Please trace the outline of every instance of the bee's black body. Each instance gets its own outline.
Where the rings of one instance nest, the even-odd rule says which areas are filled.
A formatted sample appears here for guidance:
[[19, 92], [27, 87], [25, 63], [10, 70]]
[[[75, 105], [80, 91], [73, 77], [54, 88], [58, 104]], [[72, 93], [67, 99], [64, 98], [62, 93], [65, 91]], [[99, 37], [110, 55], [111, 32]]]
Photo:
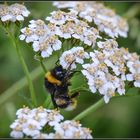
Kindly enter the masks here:
[[75, 96], [71, 96], [69, 95], [69, 91], [68, 87], [70, 84], [69, 79], [73, 76], [71, 75], [75, 74], [69, 71], [64, 70], [62, 67], [63, 66], [56, 66], [55, 68], [51, 70], [47, 76], [45, 76], [45, 86], [48, 91], [51, 95], [52, 101], [55, 107], [64, 108], [68, 107], [71, 103], [72, 105], [72, 98], [76, 97], [79, 94], [75, 94]]

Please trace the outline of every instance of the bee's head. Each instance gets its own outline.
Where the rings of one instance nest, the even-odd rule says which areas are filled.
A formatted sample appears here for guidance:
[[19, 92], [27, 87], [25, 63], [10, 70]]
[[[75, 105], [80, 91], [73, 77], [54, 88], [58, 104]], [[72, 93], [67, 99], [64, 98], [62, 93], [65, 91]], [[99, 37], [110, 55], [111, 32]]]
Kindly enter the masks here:
[[51, 73], [56, 79], [61, 80], [62, 80], [65, 75], [65, 72], [61, 65], [56, 67], [51, 71]]

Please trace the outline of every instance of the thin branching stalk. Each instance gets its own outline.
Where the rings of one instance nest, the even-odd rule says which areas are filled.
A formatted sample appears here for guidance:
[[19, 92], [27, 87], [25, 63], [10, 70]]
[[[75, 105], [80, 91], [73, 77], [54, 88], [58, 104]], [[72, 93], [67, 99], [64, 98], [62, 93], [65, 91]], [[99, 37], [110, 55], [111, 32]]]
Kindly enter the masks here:
[[[104, 105], [105, 105], [105, 102], [103, 98], [101, 99], [94, 104], [89, 107], [79, 114], [72, 119], [75, 120], [79, 120], [83, 119], [83, 118], [91, 113], [96, 111], [98, 109]], [[124, 94], [126, 95], [121, 96], [123, 95], [117, 95], [111, 98], [114, 99], [112, 98], [123, 97], [136, 96], [139, 94], [135, 95], [130, 95]], [[128, 92], [130, 88], [128, 88], [126, 94]]]
[[129, 20], [135, 17], [136, 15], [137, 17], [137, 15], [140, 11], [140, 3], [136, 3], [138, 4], [132, 5], [134, 6], [129, 9], [128, 10], [124, 15], [124, 17], [128, 19]]
[[97, 102], [89, 107], [79, 114], [72, 119], [75, 120], [81, 120], [82, 119], [89, 114], [93, 112], [94, 112], [105, 104], [104, 100], [102, 99], [104, 98], [101, 99]]
[[15, 48], [17, 52], [17, 54], [23, 69], [26, 76], [27, 81], [28, 83], [31, 96], [33, 105], [36, 106], [37, 106], [37, 101], [36, 100], [35, 93], [32, 81], [30, 77], [30, 72], [29, 72], [26, 64], [22, 55], [20, 48], [19, 42], [17, 38], [11, 33], [8, 27], [6, 27], [3, 29], [7, 32], [9, 37], [13, 44], [13, 45]]
[[11, 32], [7, 30], [8, 33], [11, 40], [13, 44], [16, 49], [17, 53], [18, 56], [23, 69], [27, 79], [28, 83], [31, 96], [32, 102], [34, 106], [37, 106], [36, 96], [35, 93], [32, 81], [30, 77], [30, 72], [29, 72], [26, 64], [23, 57], [21, 52], [19, 43], [17, 39], [10, 33]]
[[47, 70], [42, 60], [40, 60], [40, 63], [42, 68], [45, 73], [47, 72]]
[[49, 102], [51, 102], [49, 94], [47, 94], [47, 96], [43, 104], [43, 107], [48, 107], [49, 106]]

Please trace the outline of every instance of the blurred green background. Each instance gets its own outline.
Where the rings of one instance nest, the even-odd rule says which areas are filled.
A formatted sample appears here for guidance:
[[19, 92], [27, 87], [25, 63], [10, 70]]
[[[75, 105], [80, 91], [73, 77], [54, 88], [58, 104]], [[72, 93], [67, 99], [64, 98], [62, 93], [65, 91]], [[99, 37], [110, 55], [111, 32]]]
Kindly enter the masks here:
[[[93, 138], [128, 138], [133, 137], [137, 138], [140, 137], [140, 95], [137, 95], [136, 96], [116, 98], [113, 99], [107, 104], [95, 112], [90, 114], [80, 121], [83, 125], [83, 126], [91, 128], [93, 131]], [[1, 48], [0, 55], [0, 99], [7, 92], [4, 92], [16, 82], [20, 80], [24, 75], [22, 68], [20, 64], [15, 50], [10, 41], [7, 37], [3, 30], [0, 27], [0, 50]], [[129, 23], [130, 29], [128, 38], [122, 38], [118, 39], [119, 45], [124, 47], [128, 47], [131, 52], [136, 52], [140, 55], [140, 3], [128, 2], [105, 2], [105, 6], [106, 5], [116, 10], [116, 12], [122, 16], [124, 16], [127, 14], [131, 16], [128, 21]], [[9, 125], [13, 122], [15, 118], [15, 114], [16, 110], [24, 105], [28, 105], [25, 98], [29, 98], [29, 91], [27, 86], [20, 90], [13, 96], [9, 98], [0, 105], [0, 138], [8, 138], [10, 131]], [[28, 26], [28, 21], [32, 19], [44, 19], [48, 14], [56, 8], [53, 7], [51, 2], [25, 2], [25, 4], [31, 12], [30, 16], [24, 21], [24, 26]], [[97, 94], [94, 94], [82, 92], [81, 93], [78, 99], [78, 105], [77, 109], [72, 112], [67, 112], [63, 111], [61, 112], [65, 115], [65, 119], [71, 119], [77, 114], [83, 111], [83, 110], [97, 101], [102, 97]], [[46, 97], [46, 92], [43, 84], [44, 82], [44, 77], [43, 72], [41, 68], [42, 73], [34, 80], [34, 84], [39, 105], [42, 105]], [[22, 48], [22, 52], [29, 69], [31, 71], [39, 66], [39, 62], [34, 60], [34, 54], [31, 48], [27, 47], [23, 41], [22, 43], [23, 47]], [[136, 88], [133, 88], [129, 90], [128, 94], [135, 94], [139, 93], [140, 94], [140, 90]], [[77, 86], [81, 84], [79, 81], [78, 76], [73, 79], [74, 86]], [[53, 67], [52, 62], [54, 62], [53, 58], [48, 61], [47, 66]], [[134, 9], [138, 13], [133, 15]], [[10, 93], [13, 91], [9, 91], [9, 95]]]

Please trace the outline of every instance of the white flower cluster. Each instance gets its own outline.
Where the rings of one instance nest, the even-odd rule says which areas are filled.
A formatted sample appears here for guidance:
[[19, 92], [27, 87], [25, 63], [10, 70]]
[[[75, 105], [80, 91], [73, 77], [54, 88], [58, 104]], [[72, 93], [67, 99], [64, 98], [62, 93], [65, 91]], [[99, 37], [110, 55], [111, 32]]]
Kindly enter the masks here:
[[58, 124], [62, 119], [63, 121], [63, 117], [64, 116], [60, 115], [59, 111], [55, 110], [49, 110], [42, 108], [44, 107], [39, 107], [34, 109], [30, 109], [27, 107], [25, 107], [20, 109], [16, 112], [17, 118], [14, 123], [13, 123], [9, 126], [14, 130], [11, 133], [11, 137], [18, 138], [23, 138], [24, 136], [25, 135], [31, 137], [33, 137], [40, 134], [40, 131], [46, 126], [44, 125], [54, 126]]
[[[59, 112], [58, 110], [49, 110], [42, 107], [34, 108], [35, 109], [30, 109], [27, 107], [23, 107], [16, 112], [17, 118], [10, 126], [10, 127], [12, 130], [11, 134], [10, 132], [11, 137], [16, 138], [25, 138], [23, 137], [36, 139], [49, 138], [57, 139], [60, 138], [92, 138], [91, 133], [90, 135], [91, 131], [88, 129], [80, 126], [82, 125], [77, 122], [73, 121], [68, 121], [60, 122], [64, 119], [63, 117]], [[53, 127], [53, 128], [55, 131], [55, 133], [44, 133], [44, 130], [46, 130], [48, 126]]]
[[77, 2], [73, 1], [66, 1], [68, 2], [62, 1], [55, 1], [54, 0], [53, 5], [60, 9], [67, 9], [65, 8], [75, 7], [77, 4]]
[[45, 22], [39, 19], [40, 20], [31, 20], [29, 26], [22, 29], [21, 28], [21, 33], [23, 33], [19, 36], [20, 40], [24, 40], [28, 43], [32, 43], [33, 49], [36, 52], [40, 52], [43, 58], [48, 57], [55, 51], [60, 50], [62, 47], [62, 43], [60, 40], [61, 38], [68, 39], [74, 39], [82, 41], [85, 44], [89, 46], [95, 46], [96, 40], [98, 38], [100, 38], [98, 30], [97, 30], [93, 27], [89, 27], [87, 23], [81, 20], [77, 19], [77, 13], [75, 12], [68, 12], [68, 13], [60, 11], [53, 11], [51, 14], [51, 16], [46, 18], [49, 22], [48, 24], [45, 24]]
[[13, 4], [9, 6], [5, 4], [1, 4], [0, 7], [0, 18], [2, 22], [11, 21], [11, 22], [22, 21], [24, 20], [24, 17], [28, 17], [28, 16], [30, 13], [24, 5], [20, 4], [16, 4], [18, 3], [14, 4]]
[[129, 28], [128, 29], [128, 25], [125, 19], [122, 18], [118, 15], [111, 9], [105, 6], [101, 3], [95, 2], [84, 2], [78, 1], [72, 2], [59, 1], [55, 2], [54, 1], [53, 5], [60, 9], [68, 9], [73, 12], [77, 12], [79, 17], [84, 19], [90, 23], [95, 23], [98, 27], [98, 28], [101, 32], [105, 32], [108, 35], [113, 38], [120, 36], [125, 37], [127, 37], [127, 33]]
[[128, 59], [126, 66], [127, 64], [128, 69], [129, 67], [129, 72], [126, 76], [126, 78], [129, 82], [130, 81], [134, 82], [134, 86], [137, 87], [139, 87], [140, 89], [140, 60], [139, 56], [135, 53], [131, 53], [133, 54], [128, 54], [127, 57], [127, 61]]
[[29, 25], [27, 25], [29, 26], [22, 29], [21, 30], [22, 34], [18, 37], [20, 37], [20, 40], [24, 40], [28, 43], [32, 42], [33, 50], [36, 52], [41, 52], [41, 55], [43, 58], [48, 57], [51, 55], [52, 55], [53, 51], [55, 51], [61, 49], [61, 44], [62, 44], [60, 40], [59, 41], [58, 36], [55, 35], [55, 31], [52, 29], [56, 28], [52, 25], [48, 25], [48, 27], [43, 20], [31, 20]]
[[99, 34], [98, 30], [93, 27], [90, 27], [85, 21], [78, 19], [77, 14], [78, 16], [78, 12], [77, 11], [73, 11], [67, 12], [62, 11], [58, 10], [60, 11], [53, 11], [51, 14], [51, 16], [46, 18], [46, 20], [53, 24], [57, 25], [57, 27], [56, 34], [61, 37], [66, 39], [70, 38], [74, 37], [72, 38], [78, 39], [83, 42], [87, 45], [92, 46], [90, 45], [94, 46], [97, 38], [102, 38], [99, 35]]
[[126, 80], [134, 82], [134, 86], [136, 87], [140, 87], [140, 61], [138, 56], [134, 53], [129, 53], [127, 49], [123, 48], [118, 48], [118, 44], [115, 40], [109, 39], [111, 40], [107, 40], [104, 42], [98, 42], [98, 46], [101, 50], [100, 51], [94, 50], [94, 52], [90, 52], [90, 56], [92, 60], [92, 63], [88, 63], [83, 65], [84, 70], [82, 70], [83, 75], [85, 75], [88, 80], [88, 84], [91, 91], [91, 92], [95, 93], [98, 90], [100, 94], [104, 96], [104, 99], [106, 103], [108, 103], [110, 98], [115, 95], [116, 92], [120, 94], [121, 95], [125, 94], [125, 82]]
[[60, 133], [58, 134], [62, 137], [60, 138], [69, 139], [71, 138], [72, 139], [92, 139], [92, 137], [90, 133], [91, 133], [91, 130], [87, 129], [89, 128], [82, 127], [82, 125], [78, 122], [69, 120], [65, 120], [67, 121], [62, 122], [58, 125], [54, 127], [55, 131], [58, 132]]
[[77, 46], [78, 47], [73, 47], [73, 48], [67, 51], [63, 52], [63, 53], [60, 58], [59, 61], [60, 59], [60, 64], [64, 69], [68, 69], [70, 66], [70, 69], [75, 69], [76, 67], [76, 63], [83, 64], [84, 62], [83, 58], [84, 59], [85, 59], [89, 58], [89, 54], [86, 52], [85, 52], [83, 47]]
[[77, 121], [73, 121], [67, 120], [63, 122], [62, 122], [57, 125], [54, 126], [55, 133], [48, 133], [50, 134], [41, 133], [33, 138], [38, 139], [49, 139], [47, 138], [54, 139], [93, 139], [92, 135], [91, 134], [91, 130], [88, 128], [82, 127], [82, 125]]

